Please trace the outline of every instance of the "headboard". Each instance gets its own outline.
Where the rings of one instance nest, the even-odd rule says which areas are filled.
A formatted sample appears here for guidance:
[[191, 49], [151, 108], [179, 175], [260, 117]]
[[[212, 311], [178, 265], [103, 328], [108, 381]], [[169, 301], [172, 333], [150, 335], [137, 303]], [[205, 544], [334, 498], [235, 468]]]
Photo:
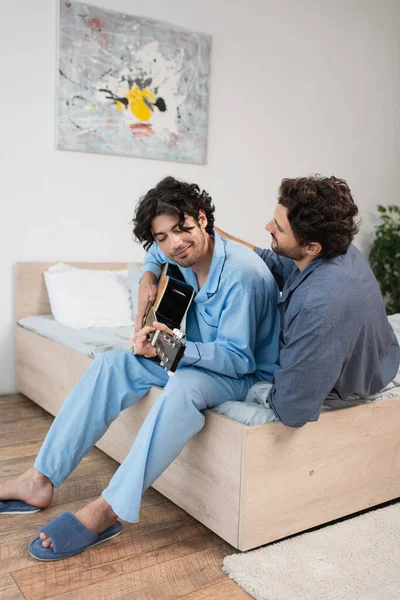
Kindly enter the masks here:
[[[43, 274], [49, 267], [62, 261], [52, 261], [54, 262], [18, 262], [16, 265], [16, 320], [29, 316], [44, 314], [50, 314], [51, 310], [49, 302]], [[128, 263], [97, 263], [75, 262], [63, 261], [77, 268], [116, 270], [126, 269]]]

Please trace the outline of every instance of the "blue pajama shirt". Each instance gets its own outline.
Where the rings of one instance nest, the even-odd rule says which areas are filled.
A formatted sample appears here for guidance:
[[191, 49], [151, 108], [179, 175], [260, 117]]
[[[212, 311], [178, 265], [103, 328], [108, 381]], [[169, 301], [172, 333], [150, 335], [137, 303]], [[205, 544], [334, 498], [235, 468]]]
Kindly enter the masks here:
[[287, 426], [299, 427], [310, 421], [318, 420], [323, 403], [331, 392], [337, 395], [336, 405], [351, 405], [354, 398], [364, 398], [377, 393], [389, 383], [396, 375], [400, 359], [400, 348], [393, 330], [388, 320], [379, 286], [367, 262], [355, 246], [351, 244], [346, 253], [330, 259], [316, 258], [301, 273], [293, 260], [279, 256], [269, 249], [256, 248], [256, 252], [269, 267], [282, 291], [278, 304], [281, 322], [281, 339], [280, 366], [275, 372], [273, 388], [267, 398], [269, 404], [279, 419]]
[[[279, 358], [279, 341], [278, 288], [268, 268], [251, 250], [215, 234], [215, 246], [208, 280], [199, 291], [194, 271], [181, 268], [184, 278], [195, 290], [195, 297], [187, 316], [186, 332], [188, 340], [185, 355], [173, 377], [169, 378], [165, 370], [156, 363], [127, 351], [113, 351], [100, 354], [66, 399], [46, 438], [34, 465], [58, 487], [102, 436], [119, 413], [133, 404], [147, 393], [150, 387], [156, 385], [164, 388], [146, 418], [127, 456], [116, 472], [102, 495], [120, 518], [130, 522], [137, 522], [142, 494], [163, 472], [181, 451], [192, 436], [203, 428], [205, 419], [202, 411], [229, 400], [243, 400], [252, 385], [259, 380], [272, 380]], [[168, 260], [154, 243], [144, 262], [143, 269], [159, 274], [160, 264]]]

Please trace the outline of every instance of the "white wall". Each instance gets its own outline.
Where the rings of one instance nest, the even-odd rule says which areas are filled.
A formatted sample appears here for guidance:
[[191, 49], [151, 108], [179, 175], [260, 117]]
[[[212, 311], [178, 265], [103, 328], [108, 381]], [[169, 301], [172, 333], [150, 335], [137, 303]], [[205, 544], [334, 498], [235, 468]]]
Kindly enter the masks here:
[[212, 194], [216, 203], [218, 225], [259, 245], [269, 245], [269, 237], [262, 228], [273, 212], [278, 184], [283, 177], [319, 173], [347, 178], [365, 221], [357, 243], [365, 253], [370, 242], [376, 203], [396, 203], [397, 169], [400, 157], [399, 95], [400, 51], [398, 37], [400, 21], [399, 0], [230, 0], [154, 0], [145, 4], [136, 0], [92, 0], [93, 4], [114, 10], [156, 18], [213, 35], [208, 165], [202, 167], [137, 159], [56, 151], [54, 144], [54, 118], [56, 3], [50, 0], [23, 0], [0, 3], [1, 131], [1, 242], [0, 265], [1, 296], [0, 307], [0, 394], [14, 391], [14, 271], [17, 260], [140, 260], [143, 251], [132, 242], [130, 221], [137, 198], [167, 173], [197, 182]]

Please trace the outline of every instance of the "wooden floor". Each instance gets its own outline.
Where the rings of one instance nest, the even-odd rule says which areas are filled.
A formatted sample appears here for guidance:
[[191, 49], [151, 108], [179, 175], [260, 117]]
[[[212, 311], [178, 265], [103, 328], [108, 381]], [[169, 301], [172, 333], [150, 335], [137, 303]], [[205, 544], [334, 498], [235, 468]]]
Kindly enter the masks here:
[[[39, 529], [63, 510], [75, 511], [100, 494], [119, 465], [98, 449], [93, 449], [61, 488], [55, 491], [52, 505], [47, 509], [31, 515], [0, 516], [0, 596], [1, 600], [33, 599], [78, 599], [93, 600], [108, 599], [161, 600], [178, 598], [182, 600], [243, 600], [251, 598], [221, 571], [223, 557], [236, 551], [220, 538], [157, 492], [151, 488], [143, 495], [139, 524], [125, 524], [120, 536], [70, 559], [47, 563], [37, 561], [30, 556], [27, 549], [28, 543], [37, 536]], [[0, 396], [0, 479], [21, 473], [31, 466], [53, 418], [23, 395]]]

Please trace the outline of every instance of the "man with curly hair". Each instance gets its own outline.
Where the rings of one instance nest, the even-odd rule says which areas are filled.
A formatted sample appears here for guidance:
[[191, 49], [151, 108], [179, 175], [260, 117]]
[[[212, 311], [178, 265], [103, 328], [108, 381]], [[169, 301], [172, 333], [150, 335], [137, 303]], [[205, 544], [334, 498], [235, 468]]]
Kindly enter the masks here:
[[369, 266], [352, 242], [358, 228], [355, 218], [358, 212], [347, 183], [341, 179], [316, 176], [282, 180], [274, 217], [266, 226], [272, 237], [271, 250], [258, 248], [216, 229], [221, 234], [243, 243], [255, 251], [270, 269], [281, 290], [279, 305], [281, 321], [280, 367], [274, 372], [274, 384], [256, 384], [250, 397], [259, 400], [286, 425], [296, 427], [318, 419], [323, 404], [334, 409], [360, 403], [381, 391], [396, 375], [399, 366], [400, 352], [396, 337], [386, 315], [382, 296], [377, 282]]
[[184, 357], [173, 378], [169, 378], [162, 366], [151, 360], [156, 352], [148, 341], [148, 334], [155, 330], [169, 331], [165, 325], [154, 322], [152, 326], [143, 326], [140, 319], [134, 336], [135, 352], [116, 351], [100, 354], [66, 399], [46, 438], [33, 467], [23, 474], [0, 484], [0, 513], [33, 512], [50, 505], [54, 487], [59, 487], [119, 414], [146, 394], [151, 386], [164, 387], [143, 423], [128, 455], [117, 470], [101, 496], [73, 515], [66, 511], [47, 524], [30, 546], [30, 552], [36, 559], [48, 561], [66, 558], [117, 535], [123, 529], [118, 517], [130, 522], [138, 522], [142, 493], [155, 481], [182, 450], [190, 438], [204, 427], [203, 409], [214, 407], [228, 399], [242, 401], [255, 381], [272, 378], [279, 360], [279, 318], [277, 308], [278, 288], [267, 266], [252, 251], [213, 233], [214, 207], [209, 195], [197, 186], [168, 177], [147, 193], [138, 204], [134, 219], [134, 235], [150, 251], [144, 263], [140, 297], [154, 297], [154, 280], [161, 262], [171, 262], [178, 266], [184, 278], [195, 290], [195, 298], [187, 314], [186, 331], [188, 341]]

